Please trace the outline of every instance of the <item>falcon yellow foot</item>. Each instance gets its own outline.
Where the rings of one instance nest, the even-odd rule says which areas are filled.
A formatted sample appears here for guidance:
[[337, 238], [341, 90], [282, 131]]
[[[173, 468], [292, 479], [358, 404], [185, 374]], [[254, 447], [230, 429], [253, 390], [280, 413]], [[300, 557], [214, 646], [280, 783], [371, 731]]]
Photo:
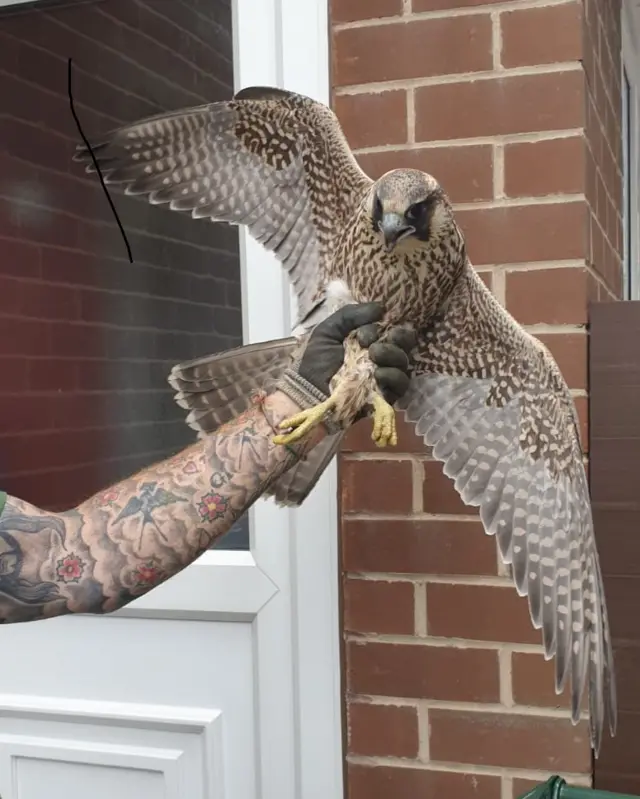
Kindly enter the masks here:
[[390, 404], [386, 402], [382, 396], [375, 394], [372, 401], [373, 407], [373, 425], [372, 438], [378, 447], [397, 446], [397, 439], [396, 418], [394, 409]]
[[335, 407], [336, 401], [331, 395], [327, 400], [303, 411], [288, 419], [282, 421], [278, 426], [282, 430], [292, 428], [289, 433], [276, 435], [273, 440], [275, 444], [286, 445], [291, 444], [301, 439], [305, 436], [315, 427], [321, 423], [326, 413]]

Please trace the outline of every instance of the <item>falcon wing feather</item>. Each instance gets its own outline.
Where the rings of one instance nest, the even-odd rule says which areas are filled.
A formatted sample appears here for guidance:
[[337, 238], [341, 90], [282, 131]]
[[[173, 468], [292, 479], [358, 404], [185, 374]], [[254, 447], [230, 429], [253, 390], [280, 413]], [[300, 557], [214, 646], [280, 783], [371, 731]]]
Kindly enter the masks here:
[[[92, 149], [106, 183], [123, 185], [127, 194], [146, 196], [152, 204], [168, 204], [172, 210], [188, 212], [194, 217], [247, 225], [252, 236], [276, 255], [286, 269], [297, 296], [300, 321], [323, 299], [326, 276], [330, 269], [336, 234], [372, 182], [358, 166], [334, 114], [325, 106], [299, 94], [271, 88], [252, 87], [239, 92], [233, 99], [153, 117], [116, 129]], [[95, 171], [89, 150], [81, 145], [73, 159], [87, 164], [87, 172]]]
[[573, 721], [578, 722], [584, 690], [588, 684], [591, 743], [598, 754], [606, 714], [613, 735], [617, 724], [616, 697], [611, 639], [575, 408], [570, 392], [549, 352], [503, 310], [476, 276], [470, 277], [474, 290], [460, 303], [454, 300], [442, 319], [422, 335], [410, 389], [399, 404], [451, 479], [465, 504], [478, 507], [485, 532], [496, 537], [502, 560], [510, 566], [518, 594], [527, 595], [532, 623], [541, 630], [546, 659], [555, 658], [555, 681], [558, 694], [570, 680]]

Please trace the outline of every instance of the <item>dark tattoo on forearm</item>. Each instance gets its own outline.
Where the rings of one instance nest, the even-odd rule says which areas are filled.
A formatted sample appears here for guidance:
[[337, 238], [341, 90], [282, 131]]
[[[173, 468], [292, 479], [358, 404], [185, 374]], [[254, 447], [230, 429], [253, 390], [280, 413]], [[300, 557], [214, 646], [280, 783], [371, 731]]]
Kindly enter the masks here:
[[21, 538], [46, 533], [49, 537], [57, 536], [59, 546], [64, 550], [65, 540], [65, 529], [63, 523], [54, 515], [25, 516], [13, 501], [9, 500], [0, 520], [0, 594], [5, 598], [11, 599], [20, 604], [38, 606], [58, 599], [59, 593], [57, 583], [23, 576], [24, 558], [23, 549], [20, 543]]
[[301, 445], [296, 451], [272, 443], [276, 423], [290, 414], [289, 401], [278, 395], [264, 399], [209, 437], [168, 460], [102, 492], [67, 514], [49, 514], [10, 496], [0, 520], [0, 622], [24, 621], [67, 613], [102, 613], [116, 610], [166, 580], [193, 561], [241, 517], [269, 485], [305, 453], [310, 444]]
[[158, 526], [153, 516], [153, 510], [179, 502], [184, 502], [188, 500], [176, 495], [154, 482], [146, 482], [141, 485], [138, 495], [131, 497], [115, 519], [116, 523], [124, 519], [136, 516], [140, 516], [140, 535], [138, 547], [142, 546], [142, 541], [147, 523], [154, 527], [159, 536], [165, 541], [169, 540]]

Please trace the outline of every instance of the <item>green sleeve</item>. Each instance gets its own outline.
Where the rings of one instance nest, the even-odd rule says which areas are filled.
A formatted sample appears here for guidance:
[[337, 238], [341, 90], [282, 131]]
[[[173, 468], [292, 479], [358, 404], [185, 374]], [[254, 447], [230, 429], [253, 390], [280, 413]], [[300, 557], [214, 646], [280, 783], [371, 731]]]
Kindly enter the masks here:
[[7, 496], [5, 492], [1, 491], [0, 492], [0, 515], [1, 517], [4, 510], [5, 505]]

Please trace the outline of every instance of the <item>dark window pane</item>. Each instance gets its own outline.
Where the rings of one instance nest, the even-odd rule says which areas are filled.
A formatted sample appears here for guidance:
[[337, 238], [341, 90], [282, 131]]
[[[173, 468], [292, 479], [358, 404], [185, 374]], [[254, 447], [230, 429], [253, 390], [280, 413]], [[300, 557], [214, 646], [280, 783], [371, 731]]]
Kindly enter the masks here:
[[[127, 234], [135, 262], [129, 264], [125, 246], [96, 175], [87, 175], [70, 160], [79, 138], [67, 99], [67, 60], [72, 57], [75, 107], [90, 141], [116, 126], [151, 114], [230, 97], [234, 88], [230, 0], [157, 0], [144, 4], [135, 0], [97, 0], [77, 3], [70, 0], [0, 8], [0, 370], [0, 484], [10, 492], [52, 509], [67, 508], [105, 486], [173, 453], [195, 440], [165, 380], [174, 363], [235, 346], [242, 342], [239, 254], [236, 228], [199, 221], [115, 192], [111, 193]], [[218, 546], [247, 546], [247, 536], [235, 531]]]

